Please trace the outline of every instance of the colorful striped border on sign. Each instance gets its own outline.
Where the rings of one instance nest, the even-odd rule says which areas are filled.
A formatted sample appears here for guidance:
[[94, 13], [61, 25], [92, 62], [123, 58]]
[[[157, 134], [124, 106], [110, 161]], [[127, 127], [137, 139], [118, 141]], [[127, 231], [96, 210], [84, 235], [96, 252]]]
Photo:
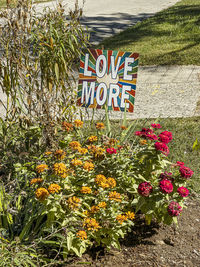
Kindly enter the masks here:
[[121, 111], [133, 112], [134, 108], [135, 93], [137, 76], [138, 62], [139, 54], [136, 53], [96, 49], [88, 49], [85, 54], [81, 56], [78, 89], [78, 94], [77, 105], [83, 107], [98, 109], [104, 109], [107, 104], [108, 110]]

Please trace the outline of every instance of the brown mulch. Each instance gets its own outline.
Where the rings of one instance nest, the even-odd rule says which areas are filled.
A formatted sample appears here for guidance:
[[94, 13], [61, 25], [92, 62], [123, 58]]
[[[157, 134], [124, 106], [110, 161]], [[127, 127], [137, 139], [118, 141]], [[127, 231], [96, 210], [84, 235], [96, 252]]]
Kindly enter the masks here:
[[187, 208], [184, 209], [178, 220], [179, 224], [178, 228], [173, 225], [169, 226], [161, 224], [160, 225], [154, 222], [149, 226], [145, 225], [144, 221], [141, 217], [136, 220], [135, 225], [132, 232], [128, 234], [126, 238], [121, 243], [121, 251], [114, 249], [108, 252], [107, 252], [102, 249], [94, 249], [83, 255], [83, 257], [74, 259], [65, 266], [79, 266], [86, 267], [84, 266], [109, 267], [113, 266], [116, 267], [152, 267], [156, 266], [161, 267], [195, 267], [200, 266], [200, 202], [198, 198], [187, 200], [186, 204]]

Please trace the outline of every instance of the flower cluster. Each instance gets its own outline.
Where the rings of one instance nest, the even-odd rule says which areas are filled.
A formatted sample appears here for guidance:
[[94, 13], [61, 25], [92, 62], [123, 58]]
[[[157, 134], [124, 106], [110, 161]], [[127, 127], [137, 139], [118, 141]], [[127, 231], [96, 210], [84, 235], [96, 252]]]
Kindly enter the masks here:
[[116, 181], [115, 179], [111, 177], [107, 178], [104, 175], [100, 174], [98, 175], [96, 175], [95, 181], [100, 187], [105, 188], [110, 188], [108, 187], [112, 188], [116, 187]]
[[86, 218], [83, 223], [83, 227], [86, 227], [88, 231], [98, 231], [99, 227], [100, 229], [101, 227], [97, 221], [93, 218]]
[[159, 184], [160, 188], [163, 193], [168, 194], [172, 192], [173, 192], [173, 185], [170, 180], [164, 179], [162, 180], [161, 180]]
[[168, 214], [173, 217], [177, 216], [182, 212], [182, 208], [179, 204], [179, 203], [172, 201], [169, 205], [167, 209], [168, 210]]
[[46, 164], [43, 164], [36, 166], [36, 171], [39, 173], [41, 173], [49, 169], [47, 165]]
[[67, 169], [65, 164], [61, 162], [62, 163], [55, 163], [53, 167], [54, 171], [55, 174], [63, 178], [66, 178], [68, 174], [69, 170]]
[[153, 189], [150, 183], [148, 182], [143, 182], [139, 184], [138, 189], [138, 193], [142, 196], [147, 197], [151, 194]]

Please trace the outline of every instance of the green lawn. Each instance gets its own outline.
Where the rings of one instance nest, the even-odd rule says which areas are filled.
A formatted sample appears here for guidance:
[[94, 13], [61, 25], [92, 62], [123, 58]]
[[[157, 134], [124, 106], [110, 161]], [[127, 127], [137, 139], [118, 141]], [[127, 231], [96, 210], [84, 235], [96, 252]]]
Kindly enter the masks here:
[[110, 38], [104, 40], [102, 44], [106, 50], [107, 49], [138, 52], [140, 55], [140, 65], [171, 65], [175, 64], [180, 65], [186, 65], [193, 64], [200, 65], [200, 0], [182, 0], [175, 5], [158, 13], [153, 17], [147, 19]]

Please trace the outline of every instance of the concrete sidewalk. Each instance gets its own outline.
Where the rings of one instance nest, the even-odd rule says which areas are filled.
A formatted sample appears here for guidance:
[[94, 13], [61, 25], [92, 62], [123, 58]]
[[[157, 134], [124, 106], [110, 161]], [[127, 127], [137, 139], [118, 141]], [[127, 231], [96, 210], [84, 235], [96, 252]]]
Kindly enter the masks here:
[[[149, 66], [139, 67], [138, 74], [138, 79], [136, 89], [135, 105], [134, 112], [130, 114], [127, 114], [127, 117], [132, 119], [139, 118], [155, 118], [160, 117], [164, 118], [171, 117], [185, 117], [200, 116], [200, 66], [192, 66]], [[105, 0], [100, 0], [96, 1], [92, 0], [86, 0], [83, 10], [84, 14], [83, 22], [92, 30], [96, 29], [96, 33], [92, 35], [93, 43], [100, 41], [104, 38], [116, 33], [121, 30], [147, 17], [154, 15], [155, 13], [176, 3], [179, 0], [148, 0], [150, 1], [142, 0], [138, 1], [134, 0], [126, 0], [125, 3], [120, 0], [107, 0], [105, 5]], [[56, 1], [36, 5], [37, 12], [41, 12], [45, 6], [55, 7]], [[118, 119], [123, 117], [123, 113], [119, 112], [111, 112], [110, 115], [112, 119]], [[73, 8], [75, 0], [63, 1], [63, 3], [67, 4], [66, 9]], [[96, 111], [96, 118], [102, 118], [104, 115], [104, 111]], [[0, 117], [4, 113], [0, 104]], [[5, 101], [5, 96], [0, 92], [1, 99]]]

